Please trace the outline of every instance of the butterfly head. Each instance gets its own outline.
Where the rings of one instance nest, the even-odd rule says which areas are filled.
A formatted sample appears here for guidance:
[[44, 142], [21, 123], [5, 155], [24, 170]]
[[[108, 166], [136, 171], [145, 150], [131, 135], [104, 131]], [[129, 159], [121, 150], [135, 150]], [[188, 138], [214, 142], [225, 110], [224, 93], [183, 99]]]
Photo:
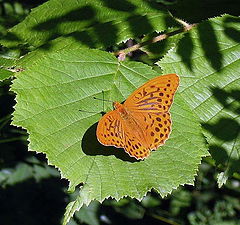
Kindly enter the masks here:
[[113, 102], [113, 107], [114, 109], [118, 109], [122, 108], [122, 104], [118, 102]]
[[124, 106], [124, 105], [118, 102], [114, 102], [113, 105], [114, 109], [117, 110], [123, 119], [127, 119], [128, 118], [128, 114], [125, 107]]

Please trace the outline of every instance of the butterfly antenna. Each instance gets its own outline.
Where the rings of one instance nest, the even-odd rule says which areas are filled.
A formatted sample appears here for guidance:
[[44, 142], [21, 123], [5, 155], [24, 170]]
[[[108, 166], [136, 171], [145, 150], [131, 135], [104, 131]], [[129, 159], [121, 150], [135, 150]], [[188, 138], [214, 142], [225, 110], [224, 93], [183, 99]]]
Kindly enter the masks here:
[[100, 113], [95, 111], [90, 111], [84, 110], [79, 109], [80, 112], [93, 113], [98, 113], [96, 114]]
[[99, 98], [95, 97], [93, 97], [94, 99], [103, 101], [107, 102], [111, 102], [112, 104], [113, 101]]
[[101, 114], [102, 116], [106, 114], [107, 113], [103, 111], [99, 112], [93, 111], [81, 110], [81, 109], [78, 111], [88, 113]]

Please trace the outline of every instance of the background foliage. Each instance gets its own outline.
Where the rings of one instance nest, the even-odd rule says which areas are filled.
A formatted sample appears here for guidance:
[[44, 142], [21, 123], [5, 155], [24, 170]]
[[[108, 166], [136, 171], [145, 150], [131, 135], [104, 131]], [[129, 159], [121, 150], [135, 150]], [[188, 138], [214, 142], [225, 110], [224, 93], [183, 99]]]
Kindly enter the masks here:
[[[26, 91], [20, 88], [22, 82], [29, 87], [44, 87], [44, 77], [34, 83], [34, 78], [38, 71], [42, 72], [47, 63], [56, 65], [57, 61], [72, 58], [60, 49], [79, 50], [83, 47], [98, 48], [104, 50], [113, 51], [126, 46], [122, 41], [132, 38], [135, 43], [144, 34], [148, 34], [149, 38], [156, 35], [156, 31], [170, 30], [179, 26], [168, 14], [167, 9], [175, 16], [182, 18], [189, 22], [200, 22], [205, 19], [227, 13], [238, 16], [239, 12], [235, 1], [190, 1], [186, 0], [178, 1], [140, 1], [142, 6], [136, 9], [132, 1], [110, 1], [96, 1], [96, 5], [91, 5], [90, 1], [76, 8], [72, 3], [64, 1], [60, 5], [64, 10], [57, 10], [61, 1], [52, 0], [42, 5], [43, 2], [23, 2], [1, 1], [1, 56], [0, 61], [1, 65], [0, 76], [1, 81], [0, 102], [1, 106], [0, 117], [0, 149], [1, 219], [4, 224], [13, 224], [17, 221], [24, 224], [60, 224], [65, 210], [66, 204], [78, 197], [78, 190], [70, 195], [67, 191], [68, 182], [60, 177], [59, 173], [55, 168], [48, 166], [44, 155], [27, 152], [27, 135], [26, 131], [10, 124], [12, 111], [19, 108], [27, 109], [28, 105], [23, 103], [15, 108], [13, 89], [19, 97], [34, 101]], [[178, 113], [177, 104], [181, 102], [179, 99], [192, 95], [196, 98], [194, 102], [188, 102], [196, 111], [201, 120], [209, 145], [212, 158], [208, 157], [202, 163], [194, 186], [186, 186], [179, 188], [166, 198], [162, 200], [158, 193], [153, 190], [141, 202], [128, 198], [122, 199], [118, 202], [112, 199], [105, 200], [102, 204], [94, 200], [88, 207], [82, 207], [71, 220], [69, 224], [121, 224], [125, 223], [156, 224], [238, 224], [240, 207], [239, 197], [239, 95], [239, 79], [236, 75], [239, 67], [239, 17], [227, 16], [204, 22], [183, 36], [182, 34], [149, 46], [132, 55], [129, 60], [136, 60], [152, 65], [163, 56], [165, 57], [158, 62], [164, 73], [178, 71], [188, 76], [183, 78], [176, 102], [176, 106], [173, 110], [173, 115]], [[34, 73], [24, 72], [19, 73], [33, 75], [30, 80], [15, 81], [11, 92], [8, 88], [12, 81], [10, 77], [22, 67]], [[195, 92], [189, 92], [188, 82], [193, 74], [197, 74], [200, 82], [196, 81]], [[27, 113], [19, 114], [20, 110], [15, 112], [15, 124], [25, 126], [19, 122]], [[32, 137], [37, 142], [31, 141], [30, 149], [38, 150], [40, 136]], [[34, 129], [41, 129], [41, 117], [38, 128], [34, 122], [28, 125], [28, 132]], [[141, 72], [155, 76], [154, 72], [144, 67]], [[57, 165], [57, 160], [47, 154], [51, 164]], [[132, 91], [128, 88], [123, 91], [123, 99]], [[32, 11], [32, 15], [23, 20], [32, 8], [41, 5]], [[61, 51], [53, 57], [45, 55], [55, 51]], [[199, 96], [199, 90], [206, 88], [207, 92]], [[137, 68], [139, 64], [126, 62], [131, 64], [131, 68]], [[73, 119], [69, 113], [74, 109], [70, 108], [66, 115]], [[18, 57], [29, 53], [19, 62]], [[178, 63], [181, 59], [185, 63], [185, 67]], [[46, 14], [47, 9], [53, 9], [51, 14]], [[205, 63], [209, 63], [209, 67], [201, 68]], [[111, 90], [111, 95], [115, 95], [117, 90]], [[220, 190], [217, 186], [217, 181], [219, 186], [226, 183]], [[176, 134], [180, 132], [176, 122]], [[149, 58], [143, 52], [151, 53]], [[41, 108], [44, 107], [44, 96], [42, 102]], [[39, 58], [41, 62], [33, 64], [28, 62], [38, 62]], [[76, 70], [73, 66], [71, 76]], [[124, 76], [130, 73], [121, 72]], [[110, 13], [111, 21], [106, 13]], [[85, 107], [90, 103], [80, 105]], [[69, 70], [70, 63], [67, 68], [61, 68]], [[103, 88], [99, 87], [99, 94]], [[40, 110], [39, 106], [33, 110]], [[110, 32], [101, 32], [106, 29]], [[76, 54], [76, 59], [81, 56]], [[46, 61], [41, 61], [43, 56]], [[80, 68], [85, 68], [83, 63]], [[177, 48], [171, 49], [177, 44]], [[15, 68], [16, 62], [19, 68]]]

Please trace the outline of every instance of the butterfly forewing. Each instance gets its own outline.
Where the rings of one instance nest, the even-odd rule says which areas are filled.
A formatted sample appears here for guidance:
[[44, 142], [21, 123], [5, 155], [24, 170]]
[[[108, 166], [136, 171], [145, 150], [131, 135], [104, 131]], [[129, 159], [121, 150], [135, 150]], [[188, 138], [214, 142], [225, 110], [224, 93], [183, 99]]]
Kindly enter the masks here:
[[152, 79], [136, 90], [128, 97], [124, 104], [130, 111], [146, 112], [151, 113], [159, 113], [168, 112], [173, 100], [174, 93], [175, 93], [179, 84], [179, 77], [175, 74], [170, 74], [166, 75], [163, 75], [159, 77]]
[[127, 128], [127, 132], [125, 134], [125, 144], [124, 148], [127, 153], [131, 156], [136, 158], [137, 159], [143, 159], [149, 156], [151, 150], [150, 149], [143, 141], [138, 139], [137, 137], [133, 135], [133, 131]]
[[145, 133], [145, 138], [147, 141], [147, 145], [149, 149], [154, 150], [165, 143], [166, 140], [168, 139], [171, 132], [171, 122], [170, 113], [168, 112], [159, 114], [155, 113], [145, 113], [139, 112], [141, 113], [135, 113], [135, 118], [139, 123]]

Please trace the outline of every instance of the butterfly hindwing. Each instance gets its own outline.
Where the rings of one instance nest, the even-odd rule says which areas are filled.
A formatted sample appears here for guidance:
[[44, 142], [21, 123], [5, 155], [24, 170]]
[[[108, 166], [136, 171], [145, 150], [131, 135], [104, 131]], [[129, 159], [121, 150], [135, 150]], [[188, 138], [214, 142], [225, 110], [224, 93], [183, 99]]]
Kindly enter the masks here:
[[109, 146], [114, 146], [119, 148], [123, 148], [125, 144], [124, 141], [124, 135], [123, 124], [122, 120], [120, 116], [116, 110], [113, 110], [104, 115], [99, 122], [97, 128], [97, 135], [98, 141], [104, 145]]
[[125, 145], [124, 146], [124, 150], [131, 156], [136, 158], [137, 159], [143, 159], [149, 156], [149, 155], [151, 151], [149, 147], [146, 143], [146, 142], [142, 137], [142, 139], [135, 135], [137, 127], [131, 126], [127, 126], [127, 123], [124, 123], [125, 127], [124, 128], [124, 136], [125, 142], [124, 140]]

